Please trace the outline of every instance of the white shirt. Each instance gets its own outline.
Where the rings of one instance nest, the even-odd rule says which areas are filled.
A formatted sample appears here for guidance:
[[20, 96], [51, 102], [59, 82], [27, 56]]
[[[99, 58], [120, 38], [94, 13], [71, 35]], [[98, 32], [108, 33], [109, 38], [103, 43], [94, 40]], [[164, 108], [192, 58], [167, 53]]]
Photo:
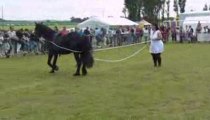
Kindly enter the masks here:
[[16, 37], [16, 32], [14, 31], [8, 31], [8, 34], [10, 38], [15, 37]]
[[150, 49], [150, 53], [155, 53], [153, 54], [162, 53], [164, 50], [164, 45], [162, 41], [163, 40], [158, 40], [158, 34], [161, 32], [158, 30], [156, 31], [151, 31], [150, 39], [151, 39]]

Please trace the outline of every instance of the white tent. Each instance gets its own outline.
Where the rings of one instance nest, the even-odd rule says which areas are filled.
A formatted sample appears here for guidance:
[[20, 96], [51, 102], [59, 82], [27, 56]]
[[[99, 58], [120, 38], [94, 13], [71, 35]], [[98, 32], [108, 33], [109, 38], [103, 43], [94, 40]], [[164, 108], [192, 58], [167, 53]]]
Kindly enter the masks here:
[[195, 30], [198, 23], [200, 21], [202, 27], [209, 26], [210, 28], [210, 12], [208, 11], [205, 11], [201, 12], [196, 12], [186, 13], [180, 14], [180, 25], [184, 27], [187, 25], [189, 26], [193, 26], [191, 27]]
[[200, 21], [202, 27], [209, 26], [210, 24], [210, 16], [203, 16], [201, 17], [187, 17], [183, 22], [183, 26], [184, 26], [188, 25], [189, 27], [189, 25], [192, 26], [193, 29], [195, 30], [198, 23]]
[[125, 18], [121, 18], [109, 17], [94, 17], [90, 18], [87, 20], [79, 24], [78, 25], [77, 27], [81, 29], [84, 28], [88, 27], [91, 28], [95, 29], [96, 28], [103, 28], [101, 27], [108, 29], [111, 27], [122, 26], [129, 26], [138, 25], [138, 24], [132, 21]]
[[[210, 11], [204, 11], [200, 12], [193, 12], [180, 14], [180, 26], [183, 26], [185, 29], [185, 26], [191, 26], [194, 30], [195, 31], [196, 31], [196, 28], [199, 21], [201, 23], [201, 27], [202, 27], [201, 33], [197, 34], [198, 41], [210, 41], [210, 34], [207, 34], [203, 32], [205, 31], [204, 28], [205, 26], [209, 26], [207, 27], [210, 28]], [[195, 32], [193, 33], [195, 34]]]

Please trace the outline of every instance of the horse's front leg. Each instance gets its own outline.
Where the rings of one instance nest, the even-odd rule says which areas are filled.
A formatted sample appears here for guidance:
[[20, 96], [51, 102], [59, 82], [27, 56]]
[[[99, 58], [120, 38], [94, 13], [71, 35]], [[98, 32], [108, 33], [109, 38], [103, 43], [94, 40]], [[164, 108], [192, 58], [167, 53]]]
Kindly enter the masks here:
[[79, 53], [74, 53], [74, 55], [77, 65], [77, 69], [75, 74], [73, 75], [76, 76], [80, 76], [80, 72], [81, 64], [81, 58]]
[[56, 54], [54, 55], [53, 64], [53, 69], [54, 71], [58, 71], [59, 69], [59, 68], [56, 64], [57, 62], [58, 54]]
[[50, 72], [50, 73], [54, 73], [53, 66], [51, 63], [52, 57], [53, 59], [53, 54], [49, 53], [48, 56], [48, 62], [47, 63], [52, 69]]

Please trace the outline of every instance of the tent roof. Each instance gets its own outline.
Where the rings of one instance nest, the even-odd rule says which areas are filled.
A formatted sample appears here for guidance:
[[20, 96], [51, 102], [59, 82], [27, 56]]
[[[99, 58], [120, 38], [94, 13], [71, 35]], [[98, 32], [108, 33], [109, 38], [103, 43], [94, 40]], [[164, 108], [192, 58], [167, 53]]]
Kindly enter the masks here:
[[185, 15], [190, 15], [188, 16], [197, 15], [209, 15], [210, 13], [210, 11], [202, 11], [198, 12], [196, 11], [192, 11], [194, 12], [190, 12], [180, 13], [180, 16]]
[[121, 18], [107, 17], [93, 17], [91, 18], [90, 18], [87, 20], [79, 24], [78, 27], [81, 28], [88, 27], [89, 25], [89, 27], [93, 26], [93, 27], [97, 26], [101, 27], [116, 26], [129, 26], [138, 25], [138, 24], [132, 21], [125, 18]]
[[201, 24], [204, 23], [209, 23], [210, 25], [210, 16], [199, 16], [201, 17], [197, 16], [196, 17], [194, 16], [190, 17], [186, 17], [184, 21], [184, 24], [195, 24], [196, 23], [197, 24], [199, 20], [201, 23]]
[[139, 25], [153, 25], [145, 20], [141, 20], [139, 23]]

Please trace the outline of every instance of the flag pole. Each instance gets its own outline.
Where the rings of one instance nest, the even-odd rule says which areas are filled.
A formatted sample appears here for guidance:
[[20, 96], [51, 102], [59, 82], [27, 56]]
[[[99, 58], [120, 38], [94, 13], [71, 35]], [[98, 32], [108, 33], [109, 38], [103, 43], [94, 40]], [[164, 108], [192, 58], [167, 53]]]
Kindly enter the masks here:
[[1, 7], [2, 16], [1, 17], [2, 21], [1, 19], [2, 23], [2, 29], [4, 29], [4, 13], [3, 4]]

